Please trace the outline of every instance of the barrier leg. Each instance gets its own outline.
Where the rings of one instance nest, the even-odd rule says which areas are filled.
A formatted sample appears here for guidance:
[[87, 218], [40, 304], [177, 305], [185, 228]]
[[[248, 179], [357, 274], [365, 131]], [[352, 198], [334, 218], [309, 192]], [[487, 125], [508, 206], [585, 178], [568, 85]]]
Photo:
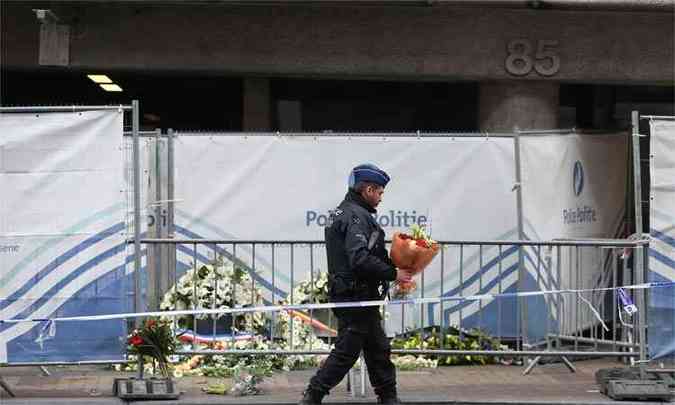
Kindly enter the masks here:
[[4, 391], [6, 391], [10, 397], [15, 397], [15, 395], [11, 389], [1, 376], [0, 377], [0, 387], [2, 387]]
[[561, 358], [563, 362], [568, 368], [570, 371], [571, 372], [575, 373], [576, 371], [576, 369], [570, 360], [565, 356], [561, 356]]
[[[532, 370], [535, 366], [537, 366], [542, 356], [536, 356], [529, 364], [523, 372], [522, 375], [528, 375]], [[570, 360], [565, 356], [560, 356], [561, 359], [565, 365], [570, 371], [570, 372], [575, 373], [576, 369]]]
[[537, 365], [541, 358], [541, 356], [536, 356], [534, 359], [533, 358], [523, 372], [522, 375], [528, 375], [535, 366]]

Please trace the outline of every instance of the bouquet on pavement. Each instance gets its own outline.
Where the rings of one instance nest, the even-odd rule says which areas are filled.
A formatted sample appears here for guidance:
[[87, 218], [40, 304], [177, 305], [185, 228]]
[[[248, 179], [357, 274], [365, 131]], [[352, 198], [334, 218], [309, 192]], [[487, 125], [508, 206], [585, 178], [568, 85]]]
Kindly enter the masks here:
[[[392, 239], [392, 243], [390, 255], [395, 267], [413, 270], [413, 275], [418, 275], [428, 266], [439, 251], [439, 244], [428, 236], [423, 227], [413, 224], [410, 230], [410, 234], [395, 232]], [[403, 297], [416, 290], [416, 282], [412, 280], [408, 282], [396, 282], [394, 289], [394, 297]]]

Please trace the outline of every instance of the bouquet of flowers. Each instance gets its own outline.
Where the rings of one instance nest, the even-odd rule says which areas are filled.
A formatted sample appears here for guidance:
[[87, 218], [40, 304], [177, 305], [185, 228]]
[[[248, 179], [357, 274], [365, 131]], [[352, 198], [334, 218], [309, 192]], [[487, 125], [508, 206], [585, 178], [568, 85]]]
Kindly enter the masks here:
[[[439, 244], [429, 237], [422, 226], [413, 223], [410, 234], [395, 232], [393, 236], [390, 257], [397, 268], [405, 268], [413, 270], [413, 275], [419, 274], [428, 266], [439, 251]], [[416, 282], [413, 279], [409, 282], [397, 282], [394, 288], [394, 295], [399, 297], [407, 295], [416, 289]]]
[[128, 353], [140, 356], [146, 356], [151, 358], [157, 362], [161, 373], [164, 377], [169, 378], [169, 371], [168, 362], [169, 356], [173, 354], [176, 348], [176, 343], [171, 326], [171, 321], [162, 319], [150, 318], [144, 322], [141, 328], [133, 331], [127, 339], [128, 349]]
[[[187, 270], [166, 293], [160, 304], [160, 310], [165, 311], [177, 310], [211, 308], [219, 309], [263, 305], [262, 293], [254, 283], [248, 272], [241, 266], [232, 264], [219, 257], [214, 263]], [[223, 328], [235, 333], [241, 331], [262, 334], [265, 330], [265, 315], [262, 311], [252, 313], [244, 313], [220, 315], [216, 317], [209, 315], [197, 315], [197, 330], [192, 332], [199, 333], [200, 325], [205, 325], [209, 335], [212, 331], [214, 319], [218, 319]], [[194, 316], [186, 315], [177, 318], [178, 326], [185, 329], [194, 329]]]

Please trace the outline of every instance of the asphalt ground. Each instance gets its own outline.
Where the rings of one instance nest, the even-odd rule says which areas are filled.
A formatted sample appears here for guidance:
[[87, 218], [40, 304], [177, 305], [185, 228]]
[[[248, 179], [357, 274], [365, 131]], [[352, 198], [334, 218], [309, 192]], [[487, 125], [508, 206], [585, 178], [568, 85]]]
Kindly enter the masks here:
[[[416, 371], [398, 371], [399, 397], [403, 403], [416, 404], [469, 404], [478, 405], [551, 404], [582, 405], [619, 404], [626, 405], [650, 402], [616, 402], [601, 394], [595, 380], [595, 371], [601, 368], [620, 367], [624, 365], [612, 359], [575, 361], [577, 372], [571, 373], [561, 362], [536, 366], [529, 375], [523, 376], [523, 366], [494, 365], [441, 367]], [[47, 368], [51, 375], [45, 376], [38, 367], [0, 367], [0, 375], [17, 396], [13, 399], [0, 389], [0, 404], [119, 404], [125, 402], [113, 396], [112, 387], [114, 378], [134, 376], [133, 373], [116, 372], [104, 366], [55, 366]], [[135, 401], [134, 404], [242, 404], [289, 405], [297, 402], [314, 370], [301, 370], [279, 373], [265, 379], [259, 387], [264, 391], [261, 395], [240, 397], [206, 394], [202, 390], [211, 383], [221, 383], [223, 379], [191, 376], [178, 379], [177, 385], [182, 394], [178, 400], [156, 401]], [[353, 394], [347, 390], [347, 378], [323, 400], [327, 404], [376, 403], [376, 398], [367, 382], [365, 398], [360, 395], [360, 372], [354, 371], [355, 388]]]

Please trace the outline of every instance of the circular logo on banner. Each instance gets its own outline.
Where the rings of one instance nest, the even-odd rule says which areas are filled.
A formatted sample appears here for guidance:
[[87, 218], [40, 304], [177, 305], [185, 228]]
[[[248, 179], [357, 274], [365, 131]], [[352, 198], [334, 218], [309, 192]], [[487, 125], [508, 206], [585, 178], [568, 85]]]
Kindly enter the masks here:
[[573, 189], [576, 196], [579, 196], [583, 190], [584, 184], [584, 172], [583, 167], [580, 161], [576, 161], [574, 165], [573, 172]]

